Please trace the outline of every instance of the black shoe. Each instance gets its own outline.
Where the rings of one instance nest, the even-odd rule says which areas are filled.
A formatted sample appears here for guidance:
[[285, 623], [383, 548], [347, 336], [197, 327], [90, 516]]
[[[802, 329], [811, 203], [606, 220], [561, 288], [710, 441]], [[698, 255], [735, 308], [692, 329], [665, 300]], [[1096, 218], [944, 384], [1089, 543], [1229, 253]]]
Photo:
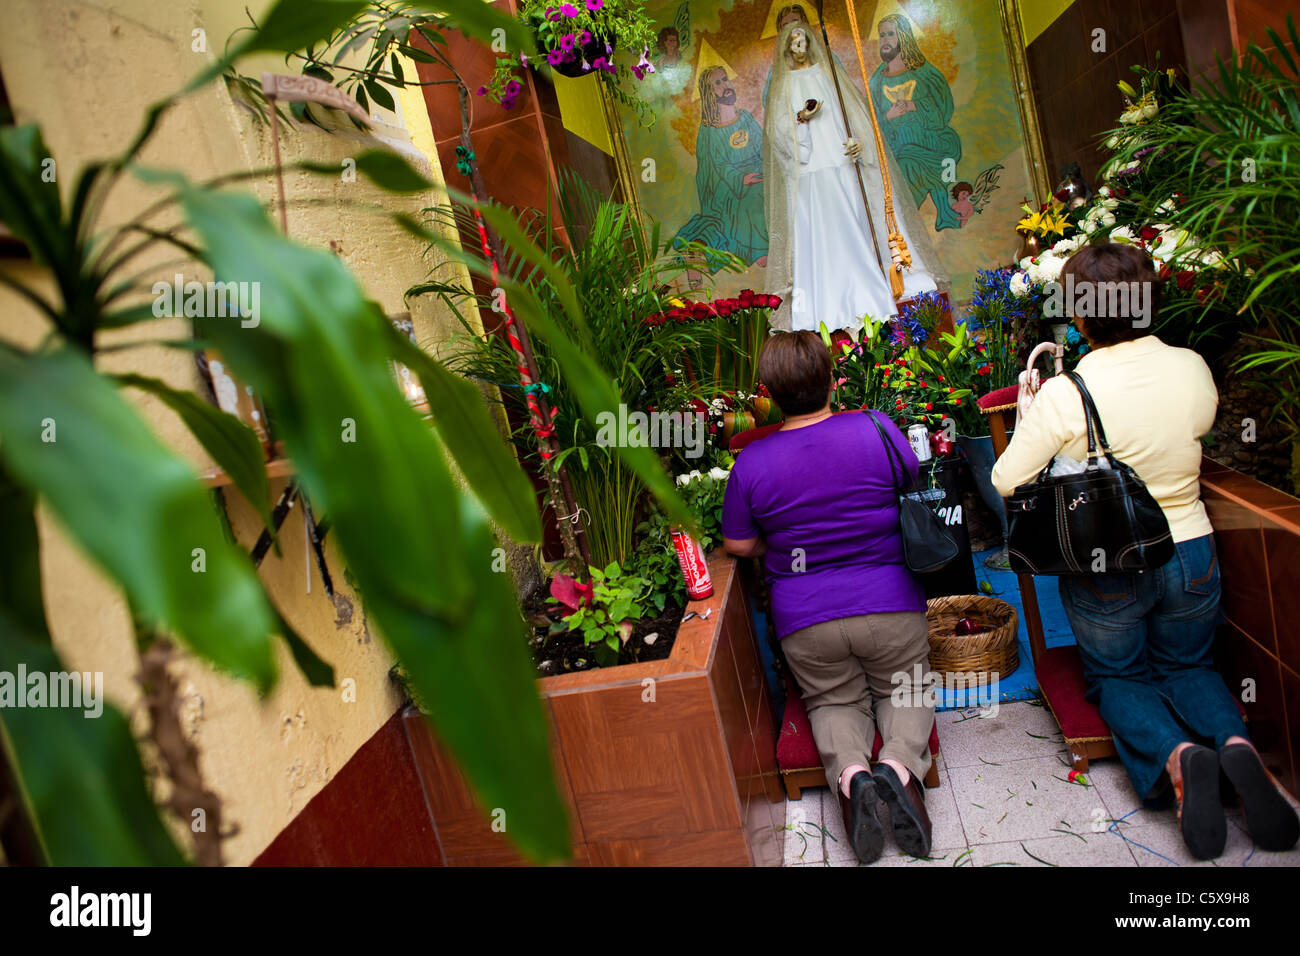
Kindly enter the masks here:
[[889, 808], [896, 841], [900, 849], [914, 857], [926, 858], [930, 856], [932, 844], [932, 827], [916, 777], [911, 774], [907, 785], [903, 784], [895, 770], [886, 763], [876, 764], [874, 775], [878, 790]]
[[1255, 844], [1266, 851], [1279, 852], [1290, 850], [1300, 839], [1300, 822], [1295, 811], [1277, 789], [1254, 749], [1246, 744], [1232, 744], [1224, 747], [1219, 753], [1220, 765], [1240, 797], [1243, 805], [1248, 830]]
[[1227, 830], [1226, 819], [1220, 799], [1219, 782], [1220, 767], [1218, 753], [1208, 748], [1193, 744], [1181, 753], [1179, 760], [1182, 776], [1181, 783], [1174, 788], [1180, 799], [1180, 827], [1184, 842], [1191, 854], [1198, 859], [1209, 860], [1222, 855], [1226, 842]]
[[861, 863], [870, 864], [882, 855], [884, 843], [884, 832], [876, 813], [877, 791], [870, 771], [859, 771], [850, 779], [850, 797], [844, 798], [842, 791], [837, 790], [841, 805], [845, 828], [849, 843]]

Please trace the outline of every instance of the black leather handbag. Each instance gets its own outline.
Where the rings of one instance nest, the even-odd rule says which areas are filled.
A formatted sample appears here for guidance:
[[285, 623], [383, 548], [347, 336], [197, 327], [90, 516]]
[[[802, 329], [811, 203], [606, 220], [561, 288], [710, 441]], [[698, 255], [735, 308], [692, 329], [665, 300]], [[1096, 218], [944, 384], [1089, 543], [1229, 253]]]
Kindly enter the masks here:
[[[1088, 458], [1085, 472], [1051, 477], [1049, 462], [1034, 482], [1017, 487], [1008, 502], [1009, 528], [1007, 552], [1012, 571], [1045, 575], [1068, 575], [1136, 572], [1159, 568], [1171, 559], [1176, 551], [1166, 516], [1134, 469], [1113, 457], [1094, 403], [1082, 379], [1074, 371], [1065, 373], [1080, 393], [1087, 423]], [[1103, 455], [1110, 468], [1100, 466]]]
[[[903, 545], [905, 565], [915, 573], [926, 573], [940, 569], [955, 559], [960, 552], [960, 548], [946, 523], [926, 501], [928, 490], [919, 489], [914, 481], [911, 492], [904, 492], [898, 488], [899, 482], [894, 469], [895, 462], [906, 476], [906, 470], [897, 451], [884, 432], [879, 420], [869, 412], [865, 412], [875, 425], [889, 459], [892, 483], [898, 495], [900, 531]], [[941, 489], [935, 499], [942, 500], [943, 494]]]

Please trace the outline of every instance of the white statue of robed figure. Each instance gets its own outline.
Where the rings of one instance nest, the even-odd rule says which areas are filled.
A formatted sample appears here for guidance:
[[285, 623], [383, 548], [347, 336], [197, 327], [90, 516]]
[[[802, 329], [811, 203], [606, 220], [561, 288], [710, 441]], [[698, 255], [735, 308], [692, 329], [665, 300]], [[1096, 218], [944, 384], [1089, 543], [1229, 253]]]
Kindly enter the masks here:
[[[861, 329], [865, 317], [885, 319], [898, 311], [885, 270], [892, 264], [884, 213], [884, 186], [865, 98], [806, 23], [787, 23], [779, 37], [764, 127], [764, 180], [769, 249], [765, 284], [768, 292], [782, 296], [782, 307], [772, 316], [775, 328], [816, 331], [823, 322], [829, 331]], [[911, 253], [912, 267], [903, 271], [904, 299], [947, 285], [924, 227], [908, 201], [894, 205], [898, 230]], [[893, 184], [904, 182], [886, 146], [885, 153]], [[854, 166], [860, 169], [872, 215], [869, 221]], [[830, 70], [837, 71], [844, 110], [838, 96]], [[845, 113], [853, 135], [845, 128]]]

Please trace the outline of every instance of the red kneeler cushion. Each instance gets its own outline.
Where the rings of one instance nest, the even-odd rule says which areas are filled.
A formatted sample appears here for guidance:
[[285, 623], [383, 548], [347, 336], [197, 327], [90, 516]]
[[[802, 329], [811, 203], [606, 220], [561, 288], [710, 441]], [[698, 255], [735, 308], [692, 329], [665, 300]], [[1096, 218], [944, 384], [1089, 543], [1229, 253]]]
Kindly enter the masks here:
[[[783, 771], [795, 771], [822, 768], [822, 762], [813, 737], [810, 721], [803, 701], [797, 694], [789, 693], [787, 698], [780, 736], [777, 745], [778, 766]], [[939, 740], [936, 725], [932, 725], [929, 743], [930, 753], [935, 756], [939, 751]], [[872, 748], [871, 760], [876, 761], [883, 742], [877, 731]]]
[[1087, 686], [1078, 649], [1075, 645], [1046, 648], [1035, 664], [1035, 671], [1040, 689], [1059, 725], [1063, 736], [1068, 739], [1109, 738], [1111, 734], [1095, 705], [1085, 698]]
[[1019, 395], [1019, 385], [1013, 385], [992, 391], [977, 399], [977, 404], [979, 408], [984, 410], [1002, 407], [1016, 403]]

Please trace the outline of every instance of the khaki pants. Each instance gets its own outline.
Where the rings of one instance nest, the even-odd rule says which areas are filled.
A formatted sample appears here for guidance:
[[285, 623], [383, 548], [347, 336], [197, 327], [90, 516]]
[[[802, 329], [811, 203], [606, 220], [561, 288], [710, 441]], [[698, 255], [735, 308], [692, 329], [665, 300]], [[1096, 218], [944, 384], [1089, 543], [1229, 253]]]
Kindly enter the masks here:
[[917, 673], [928, 674], [928, 625], [922, 612], [891, 612], [841, 618], [799, 630], [780, 640], [785, 657], [801, 688], [816, 743], [831, 787], [837, 789], [841, 771], [854, 764], [868, 765], [877, 726], [883, 741], [879, 757], [898, 761], [920, 780], [930, 768], [929, 738], [934, 719], [933, 696], [916, 681]]

